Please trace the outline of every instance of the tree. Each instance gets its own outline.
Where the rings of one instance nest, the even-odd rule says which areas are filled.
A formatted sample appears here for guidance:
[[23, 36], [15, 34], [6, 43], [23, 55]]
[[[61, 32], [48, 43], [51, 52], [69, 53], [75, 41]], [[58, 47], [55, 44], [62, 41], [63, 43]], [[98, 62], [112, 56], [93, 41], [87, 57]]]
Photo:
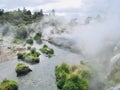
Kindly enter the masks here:
[[34, 12], [33, 17], [33, 19], [40, 18], [44, 15], [43, 12], [42, 8], [39, 12], [37, 11], [38, 12]]
[[18, 12], [21, 12], [20, 8], [18, 8]]
[[40, 12], [40, 16], [41, 16], [45, 15], [43, 14], [43, 10], [41, 8]]
[[26, 14], [27, 12], [27, 10], [24, 6], [23, 10], [23, 14]]
[[26, 13], [27, 15], [31, 15], [31, 11], [29, 9]]
[[4, 13], [4, 9], [0, 9], [0, 15], [3, 15]]

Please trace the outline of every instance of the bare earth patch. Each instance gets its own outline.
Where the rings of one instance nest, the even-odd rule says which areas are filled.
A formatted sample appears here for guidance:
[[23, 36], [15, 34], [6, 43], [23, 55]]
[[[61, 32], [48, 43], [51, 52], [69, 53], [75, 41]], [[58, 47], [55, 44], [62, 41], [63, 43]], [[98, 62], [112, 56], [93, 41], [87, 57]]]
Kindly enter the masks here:
[[13, 47], [7, 47], [9, 48], [4, 48], [0, 50], [0, 63], [8, 61], [13, 60], [13, 59], [16, 55], [17, 51], [24, 51], [25, 49], [26, 48]]
[[8, 49], [4, 48], [6, 49], [2, 49], [0, 53], [0, 63], [7, 61], [13, 60], [13, 56], [14, 58], [16, 54], [17, 53], [12, 50]]

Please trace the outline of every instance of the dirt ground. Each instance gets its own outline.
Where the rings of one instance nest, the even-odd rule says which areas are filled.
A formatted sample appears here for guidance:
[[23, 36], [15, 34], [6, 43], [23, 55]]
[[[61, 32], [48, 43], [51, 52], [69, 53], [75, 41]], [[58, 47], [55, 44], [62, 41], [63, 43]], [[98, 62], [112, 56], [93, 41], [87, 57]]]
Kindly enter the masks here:
[[15, 58], [16, 52], [14, 52], [14, 51], [10, 49], [5, 48], [1, 50], [0, 53], [0, 63], [7, 61], [13, 60], [14, 56]]
[[7, 61], [14, 60], [12, 59], [16, 56], [17, 52], [22, 51], [26, 50], [24, 49], [26, 48], [13, 47], [8, 47], [0, 49], [0, 63], [2, 63]]

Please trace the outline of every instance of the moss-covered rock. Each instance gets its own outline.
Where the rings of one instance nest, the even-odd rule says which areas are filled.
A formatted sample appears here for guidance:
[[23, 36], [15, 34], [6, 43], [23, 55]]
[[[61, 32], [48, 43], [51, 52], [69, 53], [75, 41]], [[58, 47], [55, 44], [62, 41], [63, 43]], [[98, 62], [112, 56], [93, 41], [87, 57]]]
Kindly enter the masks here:
[[47, 45], [45, 45], [39, 50], [48, 57], [50, 57], [54, 56], [54, 51], [51, 47], [50, 49]]
[[35, 50], [37, 49], [33, 48], [32, 48], [30, 52], [26, 53], [28, 52], [24, 53], [26, 52], [22, 53], [18, 53], [17, 55], [18, 59], [19, 59], [26, 62], [33, 64], [39, 63], [40, 59], [39, 57], [40, 53]]
[[39, 59], [40, 60], [38, 56], [35, 54], [27, 53], [29, 54], [26, 54], [23, 60], [24, 61], [25, 61], [32, 64], [39, 63]]
[[39, 63], [39, 57], [32, 57], [32, 62], [37, 63]]
[[17, 54], [17, 58], [20, 59], [24, 59], [24, 57], [26, 53], [24, 52], [25, 53], [20, 52], [18, 53]]
[[90, 72], [86, 66], [81, 65], [75, 66], [75, 65], [71, 67], [65, 63], [60, 64], [62, 65], [56, 67], [55, 69], [56, 83], [58, 88], [62, 90], [88, 90], [89, 81], [90, 77]]
[[17, 76], [25, 75], [30, 72], [32, 71], [29, 67], [22, 63], [19, 63], [16, 67], [15, 72], [16, 70]]
[[26, 44], [27, 43], [31, 45], [33, 44], [33, 40], [34, 39], [30, 38], [26, 40]]
[[0, 90], [18, 90], [18, 86], [17, 82], [10, 80], [4, 79], [6, 80], [3, 80], [0, 84]]

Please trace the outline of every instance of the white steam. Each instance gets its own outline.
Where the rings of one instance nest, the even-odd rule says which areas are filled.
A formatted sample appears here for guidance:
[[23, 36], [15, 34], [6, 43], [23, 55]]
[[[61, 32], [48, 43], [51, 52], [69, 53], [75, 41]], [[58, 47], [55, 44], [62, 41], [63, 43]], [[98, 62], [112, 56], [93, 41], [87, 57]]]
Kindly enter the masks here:
[[[43, 20], [38, 23], [34, 23], [25, 27], [29, 33], [31, 37], [32, 36], [37, 32], [42, 32], [43, 37], [41, 37], [45, 40], [47, 40], [51, 43], [62, 48], [69, 50], [85, 57], [87, 57], [84, 59], [87, 59], [89, 64], [91, 64], [94, 74], [93, 76], [95, 76], [91, 83], [91, 89], [89, 90], [102, 90], [99, 85], [104, 82], [104, 81], [107, 77], [107, 75], [110, 70], [109, 65], [112, 66], [110, 63], [116, 62], [117, 58], [119, 58], [120, 56], [120, 24], [120, 12], [118, 6], [119, 8], [119, 1], [117, 0], [101, 0], [99, 5], [97, 6], [96, 6], [95, 2], [93, 7], [88, 10], [89, 13], [89, 11], [94, 14], [94, 13], [96, 14], [90, 17], [90, 14], [86, 12], [82, 15], [87, 14], [84, 16], [87, 16], [85, 20], [79, 18], [70, 20], [68, 18], [60, 17], [55, 17], [45, 16]], [[5, 24], [7, 25], [0, 25], [0, 33], [3, 33], [3, 31], [6, 31], [6, 37], [9, 36], [14, 37], [13, 35], [17, 29], [17, 28], [9, 24]], [[100, 11], [103, 10], [103, 12], [98, 12], [99, 10], [96, 12], [96, 11], [99, 7], [100, 9]], [[10, 32], [13, 33], [13, 34], [9, 34]], [[102, 5], [105, 3], [107, 5]], [[112, 57], [112, 61], [110, 61], [111, 59]], [[87, 2], [86, 0], [84, 1]], [[91, 0], [94, 1], [96, 0]], [[88, 7], [90, 6], [85, 6]], [[115, 58], [114, 56], [115, 53]], [[106, 67], [107, 65], [107, 69]]]

